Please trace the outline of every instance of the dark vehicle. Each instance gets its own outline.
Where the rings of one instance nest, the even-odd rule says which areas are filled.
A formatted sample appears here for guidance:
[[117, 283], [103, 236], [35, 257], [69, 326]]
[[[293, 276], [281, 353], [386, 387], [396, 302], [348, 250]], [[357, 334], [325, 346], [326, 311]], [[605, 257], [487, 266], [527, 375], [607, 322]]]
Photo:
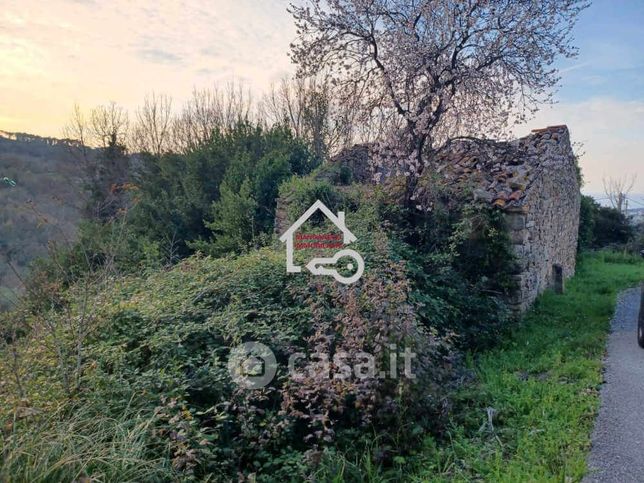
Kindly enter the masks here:
[[642, 293], [638, 321], [638, 343], [640, 347], [644, 348], [644, 283], [642, 286]]

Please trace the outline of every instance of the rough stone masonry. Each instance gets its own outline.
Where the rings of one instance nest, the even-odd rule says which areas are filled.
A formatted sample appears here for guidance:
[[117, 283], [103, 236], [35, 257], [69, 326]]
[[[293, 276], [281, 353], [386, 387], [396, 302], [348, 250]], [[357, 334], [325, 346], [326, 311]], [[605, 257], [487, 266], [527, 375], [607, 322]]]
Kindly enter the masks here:
[[504, 212], [512, 245], [518, 264], [515, 279], [517, 290], [508, 301], [514, 310], [523, 311], [530, 306], [538, 294], [549, 288], [563, 290], [563, 279], [573, 276], [575, 267], [579, 221], [580, 195], [579, 175], [567, 127], [561, 125], [534, 130], [531, 135], [508, 142], [465, 141], [457, 143], [441, 156], [439, 170], [448, 181], [466, 187], [472, 191], [474, 198], [490, 203]]
[[564, 279], [574, 275], [577, 247], [579, 220], [580, 198], [579, 176], [569, 137], [568, 129], [564, 126], [556, 126], [537, 131], [526, 140], [527, 150], [536, 150], [535, 156], [528, 157], [536, 161], [535, 170], [524, 196], [517, 204], [506, 208], [506, 215], [510, 234], [521, 271], [516, 277], [519, 289], [511, 302], [520, 310], [525, 310], [544, 289], [552, 287], [556, 288], [555, 276], [559, 267]]

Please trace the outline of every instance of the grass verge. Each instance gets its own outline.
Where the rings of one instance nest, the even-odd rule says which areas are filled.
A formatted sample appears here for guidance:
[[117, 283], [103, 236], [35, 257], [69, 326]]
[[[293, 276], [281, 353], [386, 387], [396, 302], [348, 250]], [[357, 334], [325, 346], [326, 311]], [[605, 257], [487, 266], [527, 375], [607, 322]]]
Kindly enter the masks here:
[[475, 372], [477, 383], [456, 395], [454, 416], [444, 441], [427, 438], [412, 471], [413, 479], [420, 481], [485, 481], [506, 482], [529, 481], [580, 481], [586, 471], [586, 458], [590, 445], [590, 435], [599, 404], [599, 388], [602, 381], [602, 358], [618, 291], [644, 281], [644, 260], [609, 252], [582, 255], [579, 262], [576, 276], [568, 281], [565, 294], [544, 293], [516, 329], [500, 346], [469, 360], [470, 368]]

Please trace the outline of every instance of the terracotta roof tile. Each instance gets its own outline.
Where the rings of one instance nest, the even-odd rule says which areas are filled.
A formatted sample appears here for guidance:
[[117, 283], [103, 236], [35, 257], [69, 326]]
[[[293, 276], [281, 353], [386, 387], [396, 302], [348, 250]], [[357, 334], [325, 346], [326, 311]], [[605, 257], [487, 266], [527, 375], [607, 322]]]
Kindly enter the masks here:
[[570, 150], [568, 130], [565, 124], [533, 130], [531, 135], [508, 142], [498, 142], [482, 140], [478, 141], [467, 140], [457, 142], [438, 156], [438, 172], [442, 173], [447, 182], [454, 184], [461, 184], [473, 188], [475, 199], [484, 200], [504, 209], [520, 207], [532, 182], [553, 159], [562, 159], [562, 156], [551, 156], [546, 153], [554, 149], [561, 153], [560, 143], [569, 143], [564, 149]]

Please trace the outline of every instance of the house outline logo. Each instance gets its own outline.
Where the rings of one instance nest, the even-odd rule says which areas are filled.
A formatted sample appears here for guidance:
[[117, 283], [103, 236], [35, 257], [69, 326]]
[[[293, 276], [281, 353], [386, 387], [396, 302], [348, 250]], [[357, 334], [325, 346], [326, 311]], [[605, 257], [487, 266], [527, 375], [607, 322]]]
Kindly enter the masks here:
[[[326, 257], [314, 258], [305, 266], [313, 275], [322, 275], [331, 276], [337, 281], [344, 284], [349, 284], [353, 283], [359, 279], [364, 271], [364, 261], [359, 253], [351, 249], [343, 249], [338, 252], [332, 257]], [[357, 241], [357, 237], [346, 227], [345, 213], [339, 210], [336, 216], [322, 201], [317, 200], [281, 235], [280, 241], [286, 244], [286, 269], [288, 273], [301, 273], [302, 267], [294, 264], [294, 240], [296, 231], [317, 211], [320, 210], [342, 233], [344, 246]], [[351, 257], [357, 262], [357, 269], [356, 273], [349, 277], [345, 277], [339, 274], [338, 271], [332, 268], [325, 268], [324, 265], [335, 264], [341, 257]], [[347, 264], [347, 269], [353, 269], [353, 264]]]

